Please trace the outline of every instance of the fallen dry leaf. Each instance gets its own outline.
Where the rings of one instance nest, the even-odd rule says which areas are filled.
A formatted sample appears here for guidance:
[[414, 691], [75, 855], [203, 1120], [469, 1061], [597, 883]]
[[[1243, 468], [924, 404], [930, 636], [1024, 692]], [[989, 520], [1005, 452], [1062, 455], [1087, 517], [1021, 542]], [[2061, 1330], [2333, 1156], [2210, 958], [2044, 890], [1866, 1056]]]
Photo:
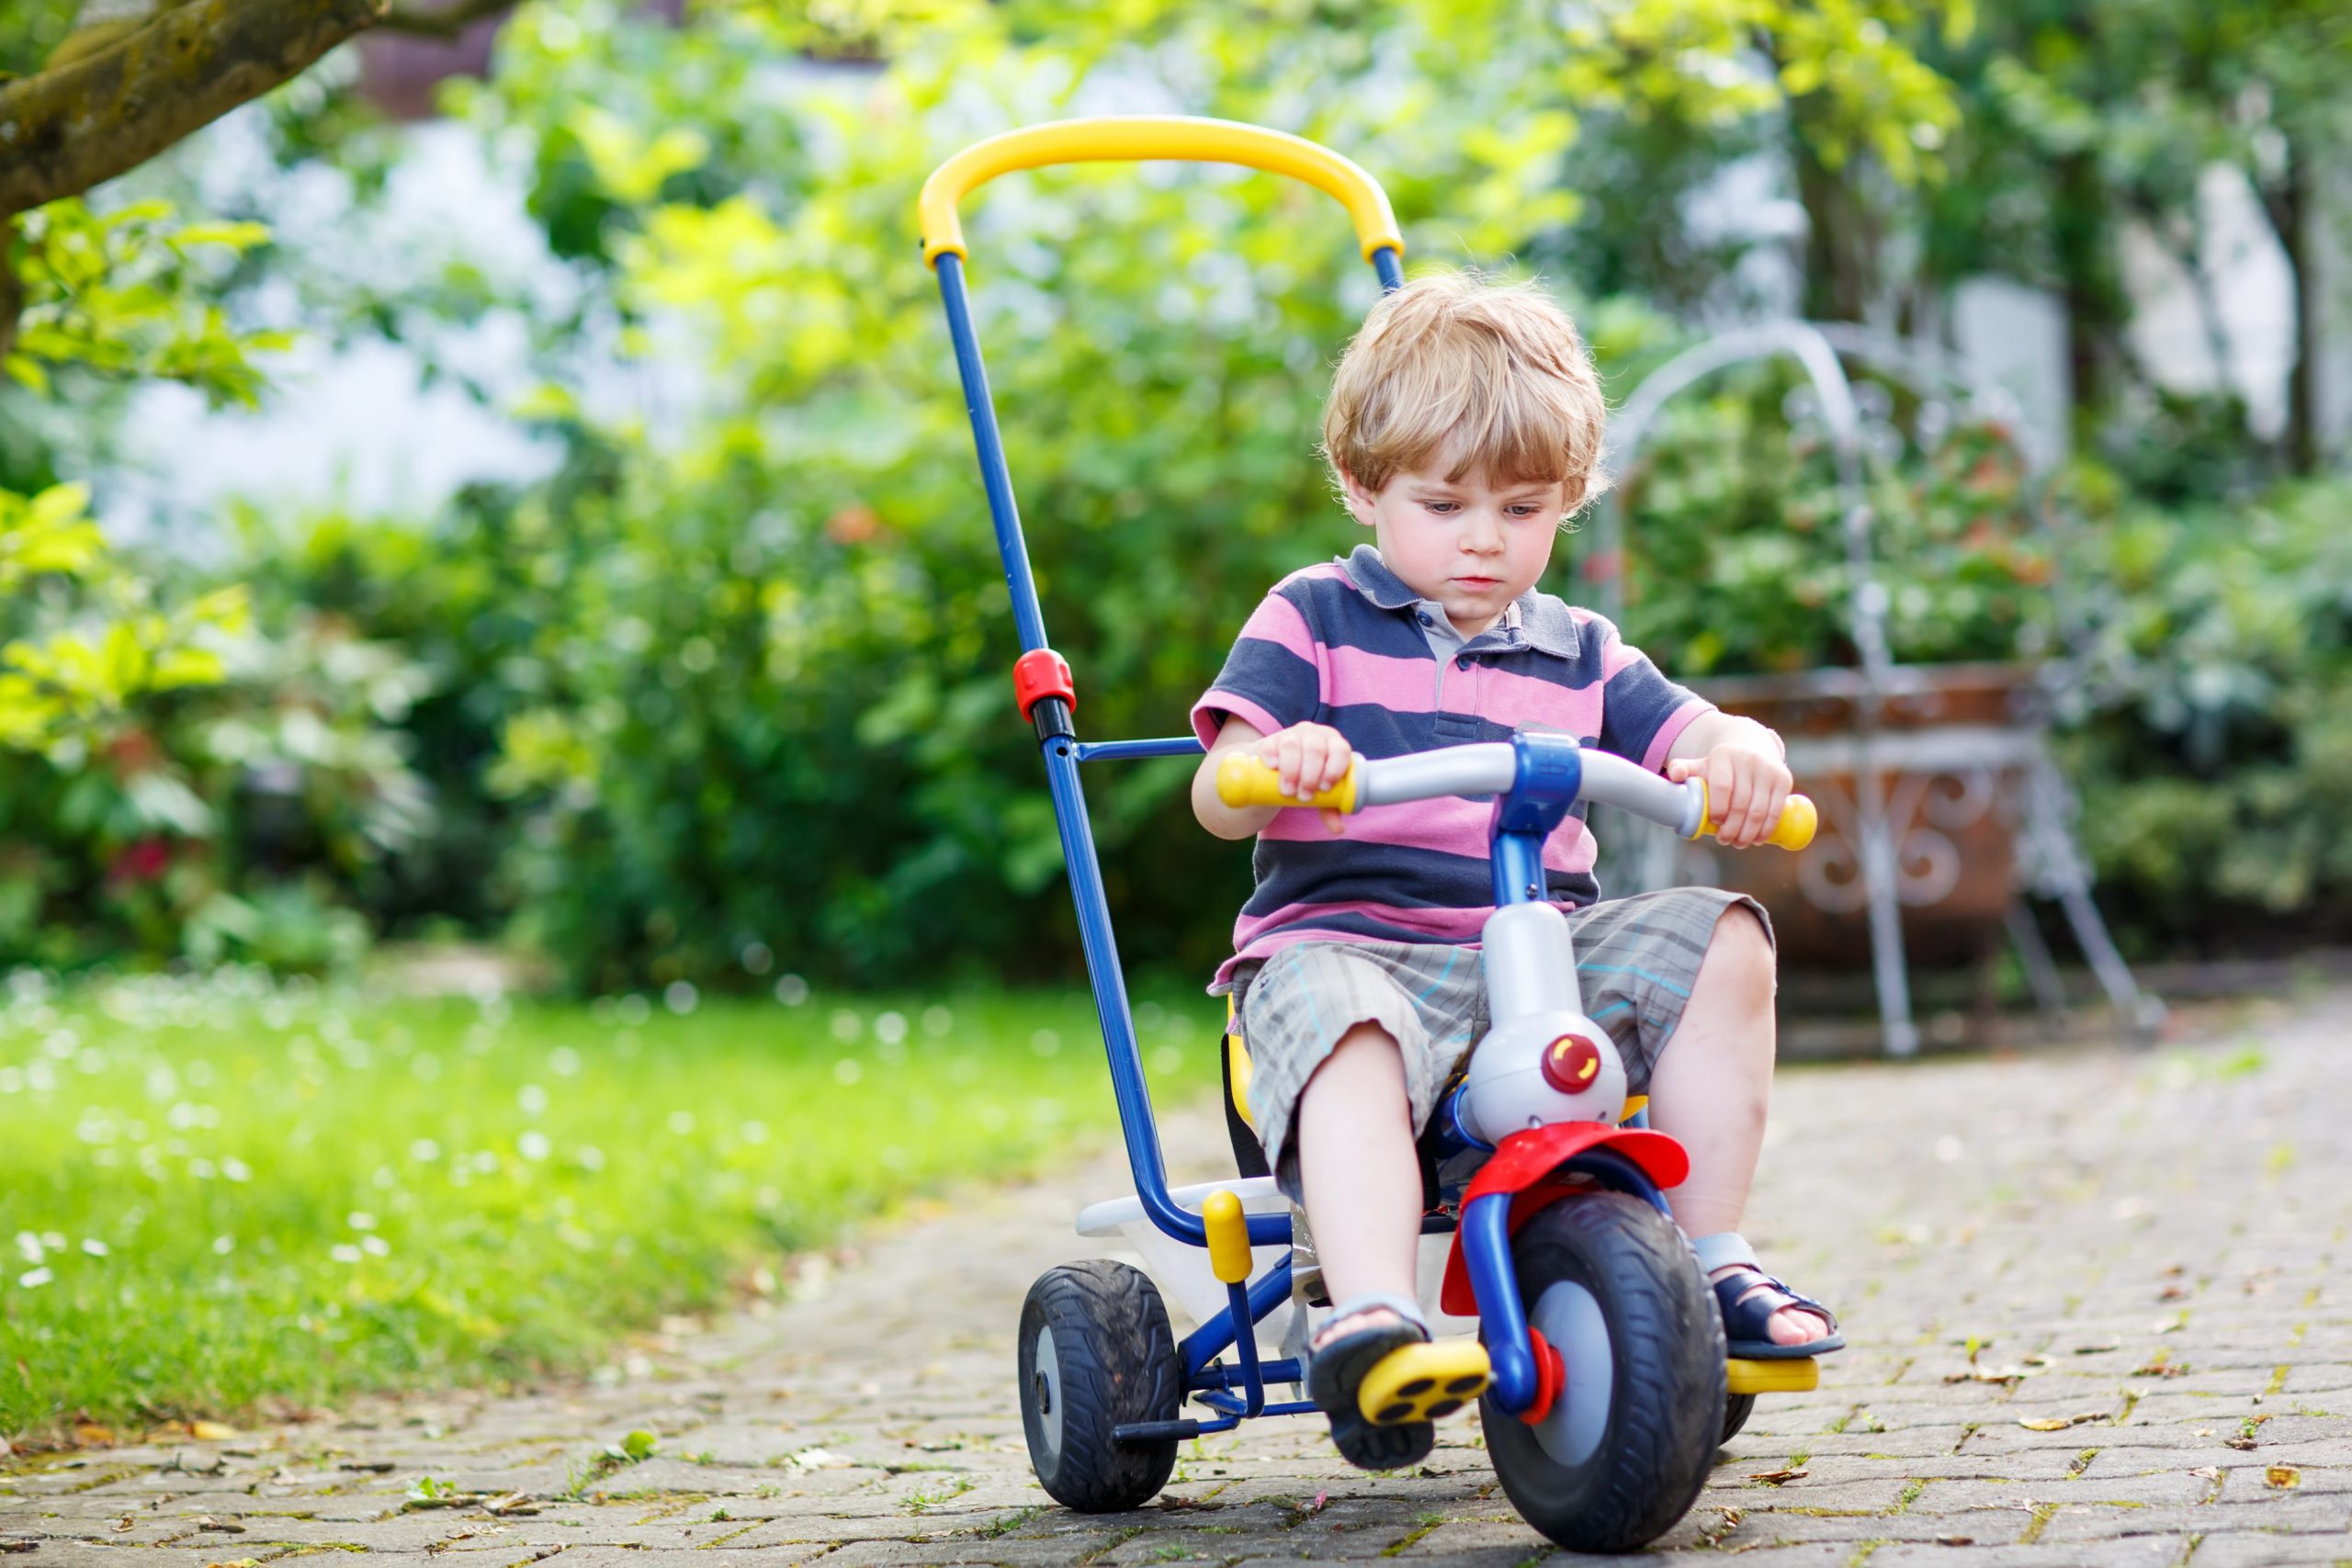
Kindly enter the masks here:
[[2301, 1477], [2299, 1467], [2289, 1464], [2274, 1464], [2267, 1468], [2265, 1477], [2267, 1484], [2275, 1488], [2290, 1489], [2300, 1486]]
[[235, 1438], [243, 1435], [238, 1428], [220, 1422], [199, 1419], [190, 1424], [188, 1429], [191, 1436], [200, 1440], [223, 1440]]
[[1938, 1544], [1957, 1547], [1973, 1545], [1974, 1541], [1973, 1537], [1962, 1535], [1944, 1535], [1936, 1538]]
[[1943, 1382], [1948, 1384], [1970, 1382], [2006, 1384], [2020, 1381], [2030, 1374], [2030, 1370], [2022, 1366], [2002, 1367], [1972, 1367], [1962, 1371], [1945, 1374]]
[[1783, 1469], [1770, 1472], [1750, 1473], [1748, 1480], [1778, 1486], [1790, 1481], [1806, 1476], [1810, 1472], [1804, 1469]]
[[2187, 1298], [2189, 1292], [2187, 1289], [2177, 1284], [2167, 1286], [2158, 1293], [2157, 1300], [2162, 1301], [2174, 1301]]
[[535, 1515], [540, 1511], [540, 1505], [528, 1494], [518, 1490], [491, 1499], [484, 1504], [485, 1510], [496, 1516], [523, 1516]]
[[204, 1568], [259, 1568], [258, 1559], [249, 1558], [207, 1563]]
[[0, 1553], [17, 1553], [29, 1552], [38, 1549], [40, 1543], [36, 1540], [17, 1538], [0, 1538]]
[[2018, 1424], [2025, 1429], [2042, 1432], [2064, 1430], [2075, 1424], [2072, 1418], [2057, 1418], [2020, 1419]]
[[2220, 1479], [2223, 1473], [2222, 1468], [2217, 1466], [2200, 1466], [2193, 1469], [2188, 1472], [2193, 1476], [2209, 1481]]
[[2239, 1451], [2248, 1451], [2256, 1446], [2256, 1440], [2252, 1435], [2235, 1436], [2224, 1439], [2225, 1446]]
[[2077, 1355], [2088, 1355], [2109, 1352], [2120, 1348], [2120, 1341], [2111, 1339], [2084, 1344], [2073, 1348], [2072, 1353]]
[[224, 1520], [210, 1515], [199, 1515], [194, 1522], [198, 1531], [215, 1531], [228, 1533], [245, 1533], [248, 1528], [234, 1519]]
[[80, 1423], [74, 1427], [74, 1437], [77, 1444], [85, 1447], [102, 1447], [112, 1446], [115, 1440], [115, 1435], [111, 1429], [106, 1427], [91, 1423]]

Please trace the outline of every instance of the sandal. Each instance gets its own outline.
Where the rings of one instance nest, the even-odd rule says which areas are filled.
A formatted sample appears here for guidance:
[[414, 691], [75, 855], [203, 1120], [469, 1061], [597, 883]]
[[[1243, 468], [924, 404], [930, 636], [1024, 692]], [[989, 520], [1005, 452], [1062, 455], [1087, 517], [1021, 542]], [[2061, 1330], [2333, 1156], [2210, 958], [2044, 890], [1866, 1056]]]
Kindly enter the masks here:
[[1337, 1337], [1311, 1350], [1307, 1376], [1308, 1398], [1329, 1417], [1332, 1438], [1342, 1457], [1356, 1467], [1372, 1471], [1395, 1470], [1419, 1463], [1434, 1448], [1434, 1424], [1430, 1418], [1379, 1423], [1364, 1414], [1361, 1402], [1364, 1382], [1378, 1365], [1398, 1351], [1430, 1343], [1426, 1321], [1417, 1300], [1396, 1294], [1363, 1294], [1338, 1305], [1333, 1322], [1381, 1308], [1400, 1319]]
[[[1728, 1357], [1736, 1359], [1771, 1360], [1809, 1359], [1845, 1348], [1835, 1314], [1820, 1302], [1798, 1292], [1776, 1277], [1764, 1273], [1748, 1243], [1736, 1233], [1724, 1233], [1693, 1241], [1702, 1272], [1709, 1277], [1725, 1328]], [[1770, 1320], [1775, 1314], [1792, 1306], [1819, 1315], [1828, 1331], [1817, 1338], [1784, 1345], [1770, 1339]], [[1736, 1266], [1740, 1271], [1719, 1280], [1713, 1278], [1717, 1269]]]

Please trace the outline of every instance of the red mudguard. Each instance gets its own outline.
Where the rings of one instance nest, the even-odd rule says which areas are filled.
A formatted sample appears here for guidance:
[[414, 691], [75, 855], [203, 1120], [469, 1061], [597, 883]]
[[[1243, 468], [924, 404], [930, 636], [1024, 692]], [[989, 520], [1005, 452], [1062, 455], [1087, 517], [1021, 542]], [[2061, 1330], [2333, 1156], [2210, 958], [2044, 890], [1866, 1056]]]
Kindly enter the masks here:
[[[1568, 1184], [1548, 1180], [1561, 1164], [1587, 1149], [1603, 1147], [1630, 1160], [1662, 1190], [1677, 1186], [1688, 1176], [1689, 1156], [1676, 1139], [1656, 1131], [1608, 1125], [1598, 1122], [1577, 1122], [1553, 1124], [1508, 1135], [1471, 1181], [1462, 1199], [1463, 1209], [1482, 1196], [1513, 1193], [1508, 1228], [1513, 1235], [1530, 1216], [1572, 1190]], [[1442, 1290], [1441, 1306], [1448, 1314], [1476, 1316], [1477, 1308], [1458, 1230], [1451, 1249]]]

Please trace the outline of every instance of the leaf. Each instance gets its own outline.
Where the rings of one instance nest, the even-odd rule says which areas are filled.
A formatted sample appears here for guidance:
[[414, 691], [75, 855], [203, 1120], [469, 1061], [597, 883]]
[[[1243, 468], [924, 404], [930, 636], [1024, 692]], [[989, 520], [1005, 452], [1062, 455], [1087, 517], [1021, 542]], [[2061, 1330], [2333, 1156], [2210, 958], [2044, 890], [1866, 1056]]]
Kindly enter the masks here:
[[641, 1428], [632, 1430], [624, 1437], [619, 1445], [624, 1456], [634, 1461], [641, 1461], [650, 1457], [658, 1449], [658, 1438], [650, 1431]]
[[242, 1435], [237, 1428], [220, 1422], [200, 1419], [191, 1423], [189, 1428], [191, 1436], [201, 1440], [220, 1440], [232, 1439]]
[[2273, 1488], [2292, 1489], [2300, 1486], [2301, 1478], [2299, 1467], [2290, 1464], [2274, 1464], [2267, 1467], [2265, 1473], [2266, 1483]]
[[1748, 1480], [1778, 1486], [1793, 1480], [1805, 1477], [1810, 1472], [1801, 1468], [1779, 1470], [1748, 1474]]

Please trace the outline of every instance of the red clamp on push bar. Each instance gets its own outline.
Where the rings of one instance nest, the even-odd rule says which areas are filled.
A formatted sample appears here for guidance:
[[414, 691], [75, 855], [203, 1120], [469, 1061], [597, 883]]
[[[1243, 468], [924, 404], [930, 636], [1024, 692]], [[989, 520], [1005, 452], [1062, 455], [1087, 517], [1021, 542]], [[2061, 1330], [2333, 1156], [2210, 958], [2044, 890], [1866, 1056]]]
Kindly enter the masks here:
[[[1054, 735], [1074, 735], [1069, 720], [1075, 710], [1075, 689], [1071, 670], [1062, 656], [1049, 649], [1036, 649], [1023, 654], [1014, 666], [1015, 698], [1022, 716], [1036, 726], [1041, 740]], [[1038, 705], [1052, 698], [1055, 705], [1039, 714]]]

